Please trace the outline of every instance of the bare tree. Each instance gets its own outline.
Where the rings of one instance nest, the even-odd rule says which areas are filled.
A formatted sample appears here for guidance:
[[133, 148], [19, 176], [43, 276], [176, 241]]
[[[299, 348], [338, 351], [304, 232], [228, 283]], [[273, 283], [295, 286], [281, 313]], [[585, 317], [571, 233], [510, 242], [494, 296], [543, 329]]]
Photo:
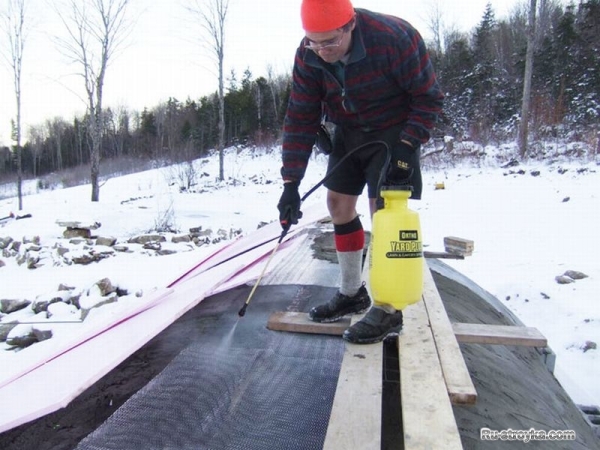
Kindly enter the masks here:
[[442, 40], [443, 36], [443, 14], [440, 8], [439, 0], [434, 0], [436, 1], [431, 1], [427, 4], [429, 12], [427, 19], [427, 26], [433, 37], [434, 50], [436, 51], [437, 55], [441, 55], [443, 50], [443, 44]]
[[129, 0], [70, 0], [70, 13], [66, 15], [56, 8], [57, 12], [67, 31], [67, 37], [58, 39], [59, 46], [67, 57], [80, 66], [85, 85], [88, 128], [91, 139], [91, 146], [90, 157], [92, 190], [91, 201], [99, 201], [100, 184], [99, 186], [100, 153], [103, 129], [102, 107], [104, 84], [108, 65], [114, 55], [121, 47], [129, 31], [126, 12]]
[[14, 121], [13, 138], [16, 142], [15, 148], [17, 167], [17, 184], [18, 206], [19, 210], [23, 209], [22, 188], [22, 151], [21, 144], [22, 128], [21, 87], [23, 58], [27, 33], [26, 22], [27, 24], [27, 16], [25, 0], [8, 0], [8, 8], [3, 17], [2, 23], [7, 39], [8, 47], [7, 54], [3, 54], [4, 58], [8, 63], [12, 71], [15, 97], [16, 101], [16, 120]]
[[224, 93], [224, 67], [223, 67], [225, 43], [224, 39], [225, 35], [225, 25], [229, 4], [229, 0], [192, 0], [186, 8], [198, 21], [202, 30], [201, 43], [209, 49], [215, 58], [218, 71], [218, 101], [219, 105], [218, 118], [218, 141], [219, 163], [219, 179], [224, 180], [224, 156], [225, 134]]
[[522, 102], [521, 115], [521, 120], [519, 129], [518, 140], [519, 149], [521, 157], [525, 157], [527, 150], [529, 116], [531, 93], [531, 84], [533, 69], [533, 60], [535, 44], [536, 26], [536, 16], [537, 0], [530, 0], [530, 5], [528, 17], [527, 38], [527, 46], [525, 68]]

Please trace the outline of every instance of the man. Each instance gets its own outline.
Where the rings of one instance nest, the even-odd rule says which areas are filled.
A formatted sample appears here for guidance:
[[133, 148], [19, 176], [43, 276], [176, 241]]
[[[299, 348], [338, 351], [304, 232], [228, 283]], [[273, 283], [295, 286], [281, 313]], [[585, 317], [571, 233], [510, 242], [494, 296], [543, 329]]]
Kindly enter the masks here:
[[[420, 199], [422, 187], [419, 159], [421, 143], [426, 143], [443, 104], [443, 95], [437, 83], [433, 68], [421, 36], [412, 26], [402, 19], [361, 9], [354, 9], [350, 0], [302, 0], [301, 16], [305, 37], [296, 52], [293, 71], [293, 83], [285, 120], [282, 153], [284, 190], [278, 205], [282, 227], [297, 223], [300, 213], [299, 185], [304, 175], [315, 139], [324, 117], [336, 127], [328, 166], [329, 170], [354, 148], [361, 147], [341, 163], [325, 184], [327, 188], [327, 205], [333, 222], [335, 244], [341, 272], [341, 286], [331, 301], [310, 310], [309, 319], [318, 322], [333, 322], [348, 314], [365, 312], [372, 302], [365, 287], [361, 282], [362, 262], [365, 235], [356, 207], [358, 198], [367, 184], [371, 216], [376, 212], [379, 180], [386, 160], [385, 146], [381, 144], [368, 145], [369, 141], [385, 141], [391, 153], [391, 162], [384, 176], [387, 185], [410, 184], [413, 188], [412, 199]], [[374, 303], [363, 319], [346, 330], [343, 336], [345, 340], [355, 343], [379, 342], [389, 335], [398, 334], [402, 326], [402, 312], [374, 299]]]

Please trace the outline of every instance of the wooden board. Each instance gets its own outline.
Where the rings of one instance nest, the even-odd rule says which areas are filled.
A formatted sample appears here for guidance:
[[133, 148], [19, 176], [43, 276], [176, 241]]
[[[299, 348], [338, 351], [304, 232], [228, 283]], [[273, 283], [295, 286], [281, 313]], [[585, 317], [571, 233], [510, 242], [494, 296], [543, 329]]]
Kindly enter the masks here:
[[[407, 307], [404, 311], [404, 327], [399, 339], [400, 386], [401, 390], [401, 402], [404, 437], [404, 450], [442, 449], [447, 450], [463, 449], [458, 428], [454, 416], [438, 355], [438, 350], [428, 323], [427, 312], [423, 301]], [[360, 447], [344, 447], [348, 448], [362, 448]]]
[[423, 296], [426, 313], [429, 317], [429, 321], [435, 342], [448, 393], [453, 404], [464, 405], [475, 404], [477, 397], [477, 393], [472, 381], [467, 367], [442, 301], [428, 266], [424, 263], [424, 287]]
[[547, 347], [547, 340], [537, 328], [505, 325], [472, 324], [468, 323], [453, 323], [452, 327], [458, 342], [467, 343], [501, 345], [515, 345], [539, 347]]
[[446, 259], [454, 259], [463, 260], [465, 255], [457, 253], [440, 252], [424, 251], [423, 253], [423, 257], [425, 258]]
[[[383, 345], [380, 343], [368, 345], [361, 345], [346, 343], [336, 391], [333, 404], [323, 450], [357, 449], [364, 450], [381, 450], [382, 393], [383, 385]], [[370, 248], [369, 246], [362, 274], [362, 279], [368, 290], [369, 270], [368, 264]], [[352, 316], [351, 324], [363, 318], [365, 314]]]
[[[381, 428], [383, 347], [381, 343], [366, 345], [361, 345], [346, 343], [344, 353], [323, 450], [357, 449], [364, 450], [381, 450]], [[364, 316], [357, 315], [352, 318], [353, 323]]]
[[446, 252], [462, 254], [468, 256], [472, 255], [474, 248], [474, 241], [457, 237], [449, 236], [444, 238], [444, 244]]
[[295, 312], [287, 312], [279, 311], [271, 314], [267, 323], [267, 328], [272, 330], [281, 331], [296, 332], [314, 334], [321, 334], [341, 336], [346, 328], [350, 327], [350, 318], [346, 317], [336, 322], [328, 323], [318, 323], [310, 320], [307, 313]]

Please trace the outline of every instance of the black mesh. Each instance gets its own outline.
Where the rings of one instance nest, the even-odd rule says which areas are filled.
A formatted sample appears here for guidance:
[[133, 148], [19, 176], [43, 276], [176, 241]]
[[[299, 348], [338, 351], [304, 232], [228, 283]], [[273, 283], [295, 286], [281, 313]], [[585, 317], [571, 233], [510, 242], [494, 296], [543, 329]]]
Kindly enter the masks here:
[[[268, 315], [274, 311], [287, 309], [274, 306], [288, 303], [294, 296], [294, 287], [268, 286], [258, 289], [244, 318], [238, 319], [237, 312], [247, 289], [234, 302], [218, 296], [205, 301], [198, 307], [206, 309], [190, 338], [190, 343], [159, 375], [132, 397], [101, 426], [81, 442], [77, 449], [153, 450], [216, 449], [246, 450], [251, 449], [322, 449], [344, 348], [343, 342], [335, 337], [277, 332], [265, 329]], [[320, 299], [330, 297], [334, 290], [312, 286], [307, 293]]]

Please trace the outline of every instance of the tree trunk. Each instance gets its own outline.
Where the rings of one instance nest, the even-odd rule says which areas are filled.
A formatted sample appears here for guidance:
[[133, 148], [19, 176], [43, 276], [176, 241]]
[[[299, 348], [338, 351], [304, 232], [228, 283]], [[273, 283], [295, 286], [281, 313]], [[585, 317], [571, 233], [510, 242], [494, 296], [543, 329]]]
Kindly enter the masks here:
[[88, 132], [91, 138], [90, 163], [90, 173], [92, 188], [91, 201], [99, 201], [99, 190], [100, 151], [102, 144], [103, 125], [102, 108], [103, 90], [105, 77], [108, 64], [113, 54], [122, 43], [122, 33], [127, 31], [126, 12], [129, 0], [120, 0], [94, 1], [88, 11], [81, 0], [70, 0], [72, 16], [68, 20], [58, 11], [57, 11], [70, 36], [75, 42], [70, 42], [68, 38], [60, 41], [67, 55], [80, 64], [87, 94]]
[[100, 160], [100, 144], [101, 134], [97, 123], [92, 124], [92, 143], [90, 157], [90, 173], [92, 190], [91, 199], [92, 202], [98, 202], [100, 190], [99, 182]]
[[218, 141], [219, 163], [219, 178], [222, 182], [224, 179], [224, 157], [225, 135], [225, 126], [224, 103], [223, 81], [222, 70], [222, 62], [220, 63], [219, 92], [219, 102], [218, 125]]
[[529, 128], [529, 115], [531, 95], [531, 84], [533, 69], [533, 61], [535, 42], [535, 30], [536, 14], [537, 0], [530, 0], [529, 21], [527, 29], [527, 45], [525, 69], [523, 90], [521, 116], [521, 120], [518, 139], [519, 150], [521, 158], [525, 158], [527, 151], [527, 147]]
[[25, 0], [9, 0], [7, 12], [1, 25], [5, 32], [5, 37], [8, 44], [8, 51], [6, 58], [12, 71], [17, 113], [15, 122], [13, 122], [12, 136], [16, 143], [15, 148], [15, 154], [17, 169], [17, 185], [18, 209], [22, 211], [23, 205], [22, 180], [23, 180], [22, 167], [21, 124], [21, 80], [23, 57], [27, 32], [26, 21], [27, 18]]

